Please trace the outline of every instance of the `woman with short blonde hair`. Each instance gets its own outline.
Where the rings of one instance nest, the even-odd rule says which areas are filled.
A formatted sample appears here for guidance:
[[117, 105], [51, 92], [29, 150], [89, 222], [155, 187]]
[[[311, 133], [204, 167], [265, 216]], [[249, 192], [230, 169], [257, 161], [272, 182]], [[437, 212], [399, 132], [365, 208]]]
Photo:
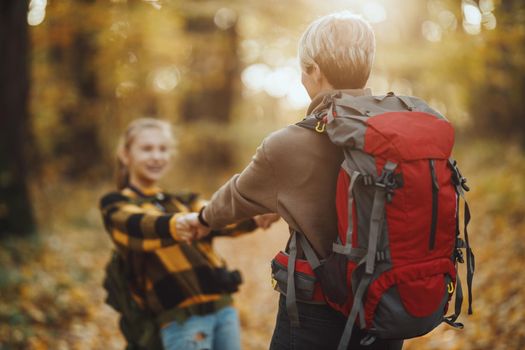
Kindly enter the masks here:
[[[270, 212], [278, 213], [288, 223], [290, 231], [283, 230], [283, 234], [296, 233], [290, 237], [286, 248], [276, 256], [272, 263], [272, 272], [275, 279], [275, 289], [280, 293], [276, 323], [270, 346], [270, 350], [338, 349], [340, 340], [346, 326], [347, 318], [325, 303], [322, 293], [315, 293], [315, 283], [306, 282], [309, 287], [300, 289], [297, 281], [303, 281], [303, 272], [296, 274], [291, 273], [299, 264], [293, 264], [294, 256], [304, 260], [305, 252], [294, 237], [311, 245], [311, 254], [327, 260], [332, 252], [334, 239], [338, 231], [336, 200], [336, 183], [344, 156], [341, 148], [330, 141], [320, 130], [301, 126], [301, 122], [278, 130], [266, 137], [245, 169], [239, 174], [235, 175], [215, 193], [198, 217], [186, 215], [185, 222], [193, 229], [215, 229], [252, 215]], [[375, 52], [375, 39], [370, 25], [358, 16], [345, 12], [322, 17], [309, 25], [299, 42], [298, 54], [302, 70], [302, 83], [312, 100], [306, 112], [307, 117], [326, 110], [325, 100], [337, 90], [353, 97], [372, 95], [365, 86], [371, 70]], [[357, 350], [401, 350], [404, 341], [378, 339], [371, 345], [360, 345], [366, 333], [356, 325], [351, 336], [348, 349]]]
[[322, 71], [334, 89], [360, 89], [364, 87], [370, 74], [375, 54], [375, 37], [371, 26], [359, 16], [346, 11], [322, 17], [311, 23], [302, 36], [299, 42], [298, 53], [301, 69], [308, 74], [316, 66]]

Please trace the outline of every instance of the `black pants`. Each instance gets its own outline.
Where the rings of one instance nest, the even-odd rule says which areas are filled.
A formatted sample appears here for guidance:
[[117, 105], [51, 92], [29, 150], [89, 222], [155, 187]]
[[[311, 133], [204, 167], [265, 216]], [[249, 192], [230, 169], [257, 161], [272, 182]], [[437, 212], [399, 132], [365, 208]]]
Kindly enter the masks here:
[[[317, 305], [301, 303], [297, 303], [300, 323], [300, 328], [292, 327], [287, 313], [286, 306], [285, 297], [281, 295], [280, 298], [276, 324], [270, 346], [270, 350], [326, 350], [337, 349], [338, 344], [346, 323], [346, 319], [343, 315], [326, 305]], [[383, 340], [377, 339], [374, 343], [369, 346], [361, 346], [360, 341], [364, 337], [364, 333], [358, 327], [354, 327], [348, 350], [401, 350], [403, 345], [403, 340]]]

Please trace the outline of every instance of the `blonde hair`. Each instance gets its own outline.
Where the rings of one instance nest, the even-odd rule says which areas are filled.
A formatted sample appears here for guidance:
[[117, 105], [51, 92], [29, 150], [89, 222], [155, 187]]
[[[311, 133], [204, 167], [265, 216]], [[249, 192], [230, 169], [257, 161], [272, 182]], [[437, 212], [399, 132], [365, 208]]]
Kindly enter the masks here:
[[375, 37], [370, 24], [359, 16], [348, 11], [344, 11], [322, 17], [311, 23], [302, 36], [299, 42], [298, 55], [302, 70], [309, 73], [313, 65], [317, 64], [331, 85], [337, 89], [363, 88], [369, 77], [375, 54]]
[[124, 133], [119, 140], [116, 153], [116, 184], [119, 191], [129, 185], [129, 168], [122, 162], [121, 157], [128, 151], [138, 135], [142, 130], [150, 128], [156, 128], [166, 133], [171, 142], [174, 143], [174, 139], [171, 124], [166, 121], [152, 118], [140, 118], [131, 122]]

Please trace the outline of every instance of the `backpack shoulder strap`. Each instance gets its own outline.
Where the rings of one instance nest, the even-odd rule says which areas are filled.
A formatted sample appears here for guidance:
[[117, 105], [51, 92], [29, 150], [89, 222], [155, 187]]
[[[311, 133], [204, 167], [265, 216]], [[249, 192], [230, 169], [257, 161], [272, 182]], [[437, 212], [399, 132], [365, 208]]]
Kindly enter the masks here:
[[309, 243], [303, 233], [290, 228], [291, 235], [288, 246], [289, 252], [287, 271], [287, 283], [286, 304], [286, 308], [289, 316], [290, 322], [293, 327], [300, 327], [295, 286], [295, 264], [296, 264], [298, 248], [301, 248], [305, 255], [307, 260], [315, 275], [320, 279], [319, 273], [320, 273], [321, 262], [317, 256], [314, 250]]

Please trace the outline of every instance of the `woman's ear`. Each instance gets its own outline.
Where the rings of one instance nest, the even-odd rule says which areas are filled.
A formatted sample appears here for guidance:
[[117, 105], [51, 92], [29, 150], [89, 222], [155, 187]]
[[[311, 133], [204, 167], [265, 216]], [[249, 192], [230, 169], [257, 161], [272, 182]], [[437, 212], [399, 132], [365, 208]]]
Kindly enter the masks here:
[[328, 82], [328, 80], [325, 75], [321, 70], [319, 66], [315, 63], [312, 66], [312, 77], [320, 89], [321, 90], [333, 89], [332, 85]]
[[310, 73], [314, 81], [319, 84], [321, 83], [324, 76], [320, 69], [320, 68], [317, 63], [314, 62], [310, 68]]
[[334, 89], [333, 85], [329, 82], [325, 74], [321, 71], [320, 67], [316, 64], [315, 63], [313, 74], [315, 81], [318, 85], [320, 90], [332, 90]]

